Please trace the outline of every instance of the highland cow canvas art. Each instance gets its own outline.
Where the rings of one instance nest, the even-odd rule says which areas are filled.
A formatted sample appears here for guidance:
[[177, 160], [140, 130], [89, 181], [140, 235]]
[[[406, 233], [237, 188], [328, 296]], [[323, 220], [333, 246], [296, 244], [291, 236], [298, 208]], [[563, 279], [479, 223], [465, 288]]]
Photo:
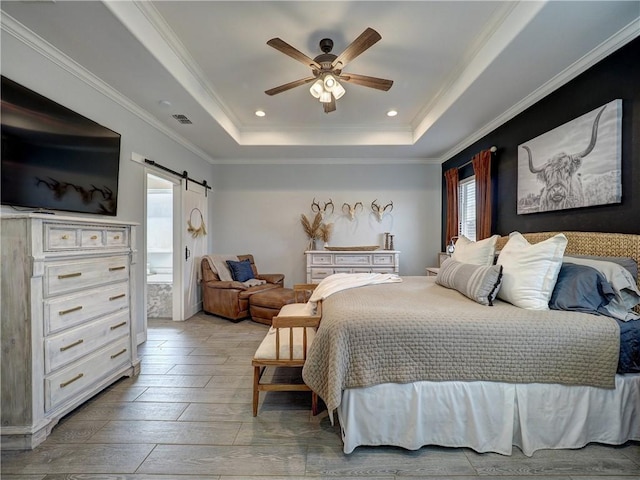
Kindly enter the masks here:
[[617, 99], [518, 146], [517, 214], [524, 214], [577, 208], [621, 202], [621, 138], [622, 100]]

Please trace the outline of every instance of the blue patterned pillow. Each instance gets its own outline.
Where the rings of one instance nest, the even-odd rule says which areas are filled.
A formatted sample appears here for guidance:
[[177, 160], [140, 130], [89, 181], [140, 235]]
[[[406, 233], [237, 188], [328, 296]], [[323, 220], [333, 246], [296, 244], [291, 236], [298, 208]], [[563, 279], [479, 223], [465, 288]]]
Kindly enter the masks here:
[[249, 259], [244, 259], [246, 260], [238, 261], [227, 260], [226, 262], [229, 267], [230, 272], [232, 277], [234, 281], [244, 282], [251, 279], [255, 278], [251, 263]]

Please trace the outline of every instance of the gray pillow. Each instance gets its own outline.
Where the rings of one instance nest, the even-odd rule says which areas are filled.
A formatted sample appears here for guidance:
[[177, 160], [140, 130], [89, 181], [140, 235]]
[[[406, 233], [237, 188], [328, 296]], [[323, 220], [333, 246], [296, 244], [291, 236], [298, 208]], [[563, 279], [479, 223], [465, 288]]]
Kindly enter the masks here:
[[629, 257], [598, 256], [590, 255], [566, 255], [563, 257], [563, 261], [565, 260], [570, 261], [571, 258], [578, 258], [595, 260], [606, 261], [612, 262], [622, 266], [631, 273], [636, 282], [638, 281], [638, 264], [633, 258]]
[[481, 304], [491, 306], [499, 290], [502, 277], [502, 266], [498, 265], [486, 266], [462, 263], [451, 259], [446, 259], [442, 264], [435, 280], [436, 283], [444, 287], [454, 289], [469, 298]]
[[594, 268], [587, 266], [563, 262], [549, 304], [549, 309], [585, 312], [609, 316], [606, 306], [615, 298], [615, 291], [604, 275]]

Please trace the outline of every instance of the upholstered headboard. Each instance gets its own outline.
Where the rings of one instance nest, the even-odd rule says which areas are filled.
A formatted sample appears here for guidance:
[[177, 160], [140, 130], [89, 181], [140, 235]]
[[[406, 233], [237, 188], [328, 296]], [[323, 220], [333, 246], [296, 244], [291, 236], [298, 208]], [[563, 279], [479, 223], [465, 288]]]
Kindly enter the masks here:
[[[547, 232], [525, 233], [522, 235], [531, 243], [537, 243], [553, 236], [559, 233], [563, 233], [567, 238], [568, 242], [565, 254], [607, 256], [628, 257], [633, 258], [640, 267], [640, 235], [630, 234], [591, 232], [577, 232], [569, 231], [567, 232]], [[508, 235], [499, 238], [497, 242], [496, 251], [500, 251], [508, 239]], [[637, 283], [640, 288], [640, 275]]]

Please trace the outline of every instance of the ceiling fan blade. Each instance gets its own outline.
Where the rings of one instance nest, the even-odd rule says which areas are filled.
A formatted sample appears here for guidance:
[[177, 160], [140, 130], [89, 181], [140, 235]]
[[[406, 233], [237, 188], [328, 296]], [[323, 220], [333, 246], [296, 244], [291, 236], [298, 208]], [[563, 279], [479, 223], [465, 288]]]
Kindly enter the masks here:
[[324, 113], [329, 113], [336, 110], [336, 104], [335, 99], [332, 94], [331, 98], [331, 102], [323, 103]]
[[273, 88], [265, 91], [266, 94], [272, 96], [304, 84], [314, 81], [317, 77], [307, 77], [302, 79], [301, 79], [285, 84]]
[[268, 41], [267, 44], [268, 45], [298, 61], [302, 63], [308, 67], [317, 69], [321, 69], [321, 65], [316, 62], [311, 58], [301, 52], [292, 46], [288, 44], [279, 38], [273, 38]]
[[393, 81], [391, 80], [368, 76], [348, 73], [344, 74], [344, 73], [339, 76], [340, 80], [350, 83], [385, 91], [389, 90], [393, 84]]
[[369, 27], [357, 38], [332, 62], [331, 67], [332, 69], [336, 68], [341, 69], [348, 63], [354, 59], [377, 42], [382, 38], [378, 32]]

